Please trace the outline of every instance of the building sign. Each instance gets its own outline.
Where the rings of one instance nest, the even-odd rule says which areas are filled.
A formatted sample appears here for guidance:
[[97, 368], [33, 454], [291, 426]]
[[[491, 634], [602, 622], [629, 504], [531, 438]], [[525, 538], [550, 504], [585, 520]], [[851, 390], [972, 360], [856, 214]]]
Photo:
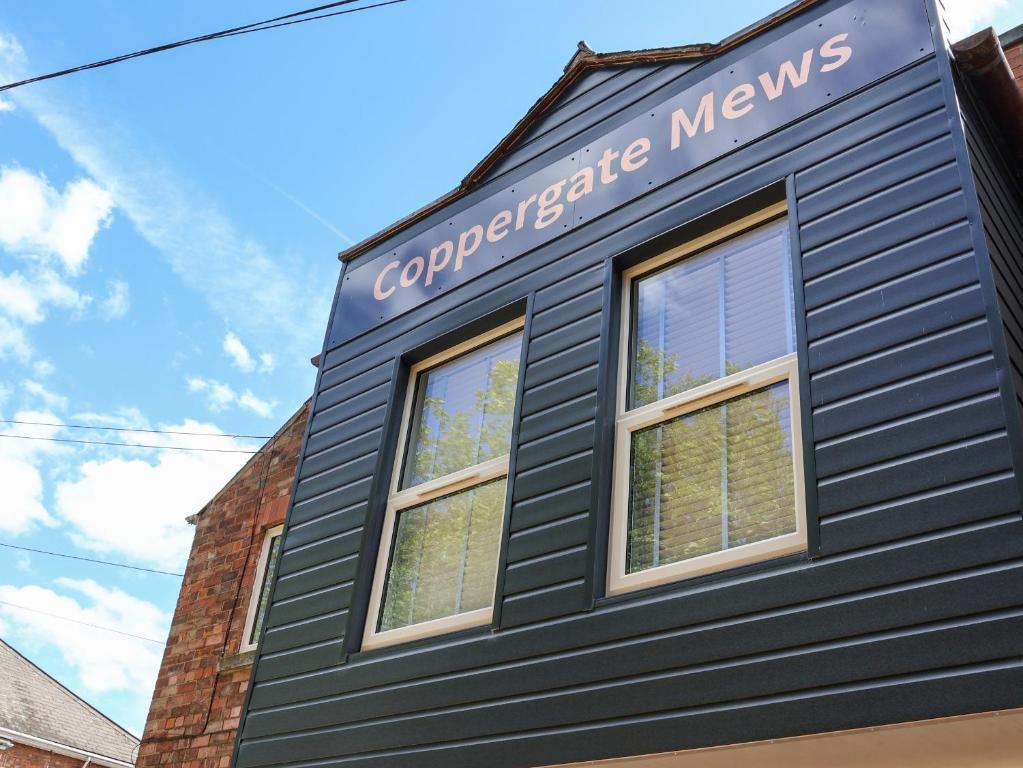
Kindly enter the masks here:
[[856, 0], [807, 23], [733, 64], [713, 59], [691, 72], [707, 71], [707, 76], [613, 131], [345, 274], [329, 342], [331, 347], [356, 336], [671, 181], [890, 74], [932, 52], [933, 46], [924, 0]]

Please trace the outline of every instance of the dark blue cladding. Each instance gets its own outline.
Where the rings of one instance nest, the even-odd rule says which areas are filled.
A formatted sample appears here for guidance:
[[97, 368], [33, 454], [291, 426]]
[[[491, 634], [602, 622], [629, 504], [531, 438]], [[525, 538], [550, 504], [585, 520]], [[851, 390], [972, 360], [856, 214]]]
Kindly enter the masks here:
[[330, 334], [330, 347], [360, 334], [596, 218], [708, 162], [738, 148], [915, 61], [933, 49], [923, 0], [855, 0], [792, 30], [782, 38], [730, 64], [710, 63], [699, 69], [701, 77], [681, 91], [610, 132], [376, 257], [345, 274]]
[[[992, 323], [993, 284], [1005, 294], [1023, 279], [1014, 251], [987, 242], [1013, 244], [1021, 235], [1018, 201], [975, 124], [974, 152], [987, 163], [983, 226], [949, 65], [941, 43], [933, 55], [582, 225], [325, 353], [265, 634], [240, 732], [237, 765], [402, 768], [522, 768], [684, 749], [1023, 706], [1023, 531], [1019, 501], [1016, 403], [1002, 388], [1006, 360], [1018, 361], [1018, 318]], [[610, 294], [611, 259], [781, 181], [787, 179], [796, 261], [806, 446], [813, 459], [807, 481], [816, 545], [812, 552], [617, 598], [602, 598], [602, 527], [610, 484], [603, 462], [617, 351], [606, 335], [617, 297]], [[390, 473], [403, 386], [401, 357], [530, 297], [520, 422], [514, 443], [506, 553], [495, 626], [372, 652], [358, 651], [383, 507], [378, 477]], [[412, 227], [413, 239], [645, 114], [704, 79], [699, 67], [683, 61], [592, 73], [578, 82], [466, 199]], [[761, 49], [845, 6], [824, 2], [718, 58], [712, 66], [722, 72]], [[350, 265], [355, 270], [396, 249], [387, 242]]]

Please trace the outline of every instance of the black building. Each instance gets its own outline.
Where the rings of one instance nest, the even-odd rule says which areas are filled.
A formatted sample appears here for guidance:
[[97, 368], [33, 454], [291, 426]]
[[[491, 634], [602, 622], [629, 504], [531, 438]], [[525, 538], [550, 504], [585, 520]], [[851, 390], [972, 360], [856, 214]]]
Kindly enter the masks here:
[[984, 96], [954, 59], [933, 0], [804, 0], [718, 44], [601, 55], [581, 46], [563, 76], [457, 190], [347, 252], [325, 342], [280, 563], [235, 754], [237, 766], [534, 767], [651, 756], [622, 763], [637, 768], [733, 765], [1015, 765], [1023, 761], [1023, 528], [1020, 511], [1023, 381], [1023, 225], [1013, 149], [998, 122], [1008, 103]]

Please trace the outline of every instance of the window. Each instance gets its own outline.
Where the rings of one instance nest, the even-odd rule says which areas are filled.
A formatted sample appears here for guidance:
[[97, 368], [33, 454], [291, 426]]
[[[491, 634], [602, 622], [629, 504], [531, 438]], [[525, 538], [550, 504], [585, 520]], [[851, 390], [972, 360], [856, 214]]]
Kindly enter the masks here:
[[806, 542], [791, 267], [787, 220], [776, 217], [786, 209], [779, 205], [640, 265], [624, 273], [622, 351], [617, 416], [608, 592], [612, 594], [662, 583], [805, 549]]
[[240, 648], [241, 653], [256, 648], [269, 605], [270, 589], [279, 563], [283, 526], [276, 526], [265, 533], [254, 579], [243, 639]]
[[368, 649], [490, 622], [504, 515], [512, 424], [519, 373], [523, 323], [520, 319], [414, 366], [401, 427], [403, 447], [394, 467], [362, 648]]

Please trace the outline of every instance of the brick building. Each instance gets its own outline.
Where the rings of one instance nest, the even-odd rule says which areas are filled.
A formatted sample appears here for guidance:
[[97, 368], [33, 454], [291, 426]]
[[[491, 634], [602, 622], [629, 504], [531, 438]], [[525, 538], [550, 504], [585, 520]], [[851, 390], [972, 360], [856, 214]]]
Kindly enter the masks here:
[[188, 519], [197, 527], [137, 759], [138, 767], [171, 765], [186, 768], [209, 768], [228, 766], [263, 616], [264, 585], [270, 582], [307, 417], [308, 402], [301, 407], [202, 510]]
[[1008, 63], [1017, 83], [1023, 89], [1023, 24], [1022, 24], [1000, 35], [1000, 42], [1005, 53]]
[[79, 768], [86, 764], [108, 768], [130, 768], [139, 740], [105, 716], [31, 662], [8, 644], [0, 640], [0, 768]]

